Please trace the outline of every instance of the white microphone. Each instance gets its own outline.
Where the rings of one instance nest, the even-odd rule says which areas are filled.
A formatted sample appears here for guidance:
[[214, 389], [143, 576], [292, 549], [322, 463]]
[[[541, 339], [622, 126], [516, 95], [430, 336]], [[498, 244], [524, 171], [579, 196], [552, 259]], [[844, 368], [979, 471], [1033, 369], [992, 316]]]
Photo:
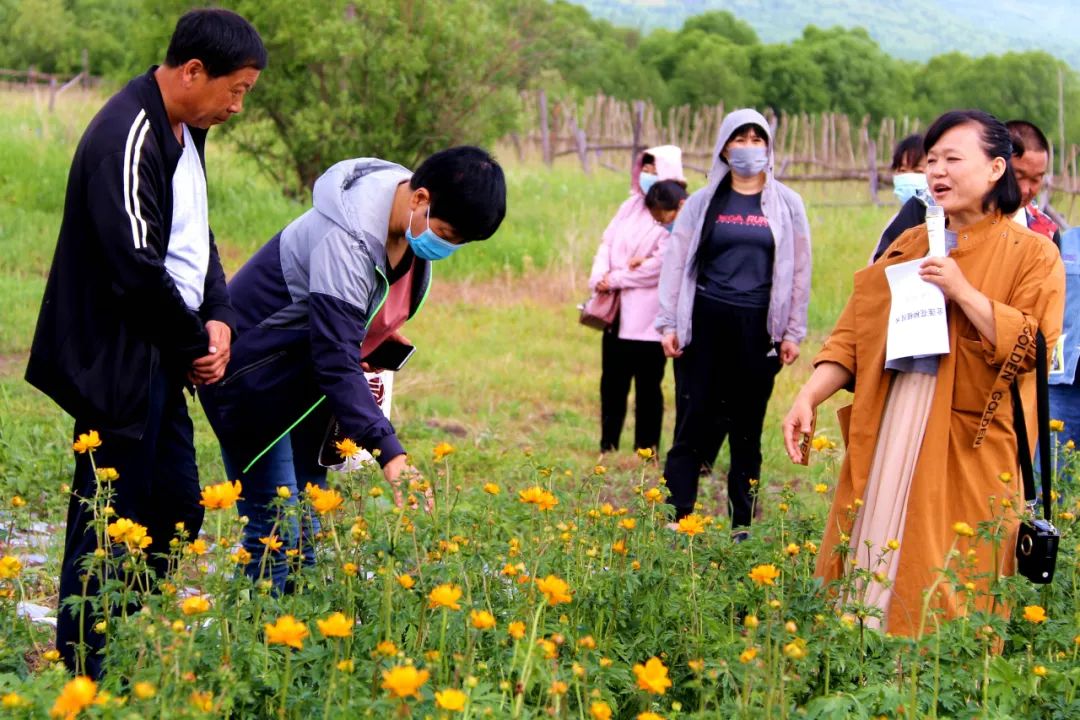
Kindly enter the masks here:
[[928, 231], [929, 243], [929, 250], [928, 255], [935, 257], [944, 257], [946, 253], [945, 228], [945, 219], [943, 207], [936, 205], [931, 205], [926, 208], [926, 222]]

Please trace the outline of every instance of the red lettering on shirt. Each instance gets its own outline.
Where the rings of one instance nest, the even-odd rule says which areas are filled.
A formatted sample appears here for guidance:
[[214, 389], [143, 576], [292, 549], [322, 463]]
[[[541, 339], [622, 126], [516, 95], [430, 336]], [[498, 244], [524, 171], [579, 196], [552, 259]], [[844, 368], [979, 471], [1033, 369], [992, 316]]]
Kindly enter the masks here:
[[716, 224], [739, 225], [746, 225], [760, 227], [768, 227], [768, 219], [761, 215], [754, 215], [744, 216], [740, 214], [718, 214], [716, 220]]

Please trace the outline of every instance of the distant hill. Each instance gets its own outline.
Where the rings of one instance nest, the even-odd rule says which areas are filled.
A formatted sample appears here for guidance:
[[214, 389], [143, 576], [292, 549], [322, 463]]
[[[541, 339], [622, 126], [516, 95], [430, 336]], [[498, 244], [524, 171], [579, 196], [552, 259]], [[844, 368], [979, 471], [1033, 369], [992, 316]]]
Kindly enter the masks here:
[[619, 25], [648, 31], [657, 28], [678, 29], [687, 18], [712, 10], [726, 10], [752, 25], [764, 42], [786, 42], [800, 36], [805, 25], [864, 27], [886, 52], [898, 58], [921, 60], [950, 51], [960, 51], [972, 55], [1041, 49], [1067, 61], [1073, 68], [1080, 68], [1080, 3], [1075, 0], [945, 0], [697, 0], [569, 0], [587, 8], [593, 15]]

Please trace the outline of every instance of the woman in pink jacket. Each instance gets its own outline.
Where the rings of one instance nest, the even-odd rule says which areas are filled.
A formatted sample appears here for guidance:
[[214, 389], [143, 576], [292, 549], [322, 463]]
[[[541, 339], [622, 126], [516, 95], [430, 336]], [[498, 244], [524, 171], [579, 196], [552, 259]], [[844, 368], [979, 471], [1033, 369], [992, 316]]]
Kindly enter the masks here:
[[617, 450], [627, 409], [627, 398], [632, 380], [635, 386], [635, 447], [657, 449], [659, 442], [663, 412], [662, 382], [666, 361], [660, 342], [661, 336], [654, 327], [659, 308], [658, 287], [661, 265], [669, 232], [646, 207], [645, 195], [657, 181], [674, 180], [685, 186], [679, 147], [667, 145], [648, 149], [638, 157], [631, 174], [631, 195], [620, 207], [603, 234], [601, 244], [594, 258], [589, 284], [593, 292], [619, 291], [620, 295], [620, 312], [612, 326], [603, 333], [602, 348], [601, 405], [601, 453]]

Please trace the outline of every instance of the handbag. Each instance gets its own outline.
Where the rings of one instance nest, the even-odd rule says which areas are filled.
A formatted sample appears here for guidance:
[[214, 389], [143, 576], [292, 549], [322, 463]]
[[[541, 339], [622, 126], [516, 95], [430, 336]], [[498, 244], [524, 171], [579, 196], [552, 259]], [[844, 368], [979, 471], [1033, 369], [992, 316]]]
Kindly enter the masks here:
[[1060, 534], [1052, 522], [1051, 480], [1052, 476], [1049, 419], [1049, 403], [1046, 342], [1040, 330], [1036, 335], [1036, 386], [1042, 496], [1043, 518], [1036, 517], [1036, 505], [1040, 502], [1036, 495], [1030, 447], [1019, 389], [1015, 379], [1010, 387], [1014, 416], [1014, 427], [1017, 438], [1018, 458], [1022, 474], [1026, 506], [1031, 512], [1030, 518], [1025, 518], [1020, 525], [1016, 548], [1017, 572], [1038, 585], [1052, 582], [1055, 570]]
[[583, 304], [579, 306], [580, 313], [579, 322], [588, 327], [602, 331], [611, 327], [617, 317], [620, 305], [620, 294], [618, 290], [595, 293]]

